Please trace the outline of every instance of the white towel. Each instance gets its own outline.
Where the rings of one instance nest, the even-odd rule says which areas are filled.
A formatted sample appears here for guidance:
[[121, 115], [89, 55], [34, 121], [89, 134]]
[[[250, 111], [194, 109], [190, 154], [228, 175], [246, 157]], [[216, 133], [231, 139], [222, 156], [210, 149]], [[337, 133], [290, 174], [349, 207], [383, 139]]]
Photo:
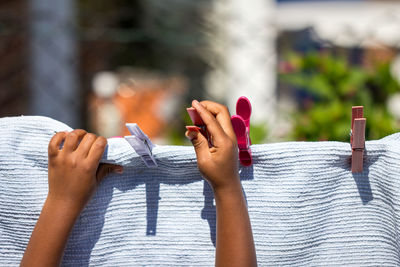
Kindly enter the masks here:
[[[256, 145], [252, 146], [254, 164], [250, 167], [241, 167], [240, 173], [252, 224], [259, 266], [373, 266], [398, 266], [400, 262], [399, 220], [400, 210], [400, 134], [395, 134], [380, 140], [366, 142], [364, 173], [354, 174], [350, 171], [350, 144], [338, 142], [296, 142]], [[124, 165], [124, 175], [112, 175], [105, 179], [77, 221], [69, 239], [63, 260], [62, 266], [213, 266], [215, 251], [215, 210], [212, 191], [202, 179], [197, 169], [194, 149], [189, 146], [156, 146], [153, 151], [160, 167], [153, 169], [148, 169], [124, 139], [109, 139], [107, 151], [102, 161]], [[69, 126], [45, 117], [14, 117], [0, 119], [0, 266], [18, 266], [47, 194], [47, 145], [55, 131], [70, 130]]]

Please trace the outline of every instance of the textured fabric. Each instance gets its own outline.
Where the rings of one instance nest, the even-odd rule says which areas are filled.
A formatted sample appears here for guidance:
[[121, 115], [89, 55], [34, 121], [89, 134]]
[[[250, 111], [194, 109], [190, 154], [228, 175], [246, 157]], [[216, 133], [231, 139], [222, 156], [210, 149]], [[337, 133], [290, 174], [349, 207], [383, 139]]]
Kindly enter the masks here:
[[[295, 265], [300, 266], [351, 266], [398, 266], [400, 262], [399, 248], [400, 180], [400, 133], [379, 140], [366, 142], [364, 173], [352, 174], [350, 170], [350, 144], [338, 142], [298, 142], [257, 145], [252, 146], [254, 165], [240, 170], [243, 188], [247, 199], [254, 235], [259, 266]], [[69, 240], [62, 265], [71, 266], [214, 266], [215, 212], [212, 192], [198, 172], [193, 148], [188, 146], [157, 146], [153, 151], [160, 167], [149, 170], [124, 139], [110, 139], [103, 161], [120, 164], [126, 168], [123, 175], [112, 175], [101, 184], [96, 193], [77, 221]], [[22, 256], [47, 194], [47, 145], [55, 131], [70, 130], [68, 126], [45, 117], [16, 117], [0, 119], [0, 266], [17, 266]]]

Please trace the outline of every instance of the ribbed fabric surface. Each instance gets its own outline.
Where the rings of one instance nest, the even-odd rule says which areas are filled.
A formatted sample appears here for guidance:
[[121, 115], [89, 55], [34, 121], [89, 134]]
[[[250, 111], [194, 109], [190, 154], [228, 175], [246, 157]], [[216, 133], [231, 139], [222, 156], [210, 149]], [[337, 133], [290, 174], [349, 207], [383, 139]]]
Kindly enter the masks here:
[[[298, 142], [256, 145], [252, 146], [254, 164], [250, 167], [239, 169], [253, 228], [259, 266], [399, 266], [400, 162], [400, 133], [379, 140], [366, 142], [364, 173], [352, 174], [350, 170], [350, 144], [338, 142]], [[102, 183], [91, 201], [78, 219], [70, 237], [63, 260], [62, 266], [214, 266], [215, 210], [212, 191], [202, 179], [197, 169], [194, 149], [188, 146], [157, 146], [153, 151], [160, 167], [149, 170], [124, 139], [109, 139], [109, 145], [103, 161], [124, 165], [125, 171], [123, 175], [112, 175]], [[47, 145], [55, 131], [70, 130], [68, 126], [48, 118], [40, 117], [15, 117], [0, 119], [0, 266], [18, 266], [47, 194]]]

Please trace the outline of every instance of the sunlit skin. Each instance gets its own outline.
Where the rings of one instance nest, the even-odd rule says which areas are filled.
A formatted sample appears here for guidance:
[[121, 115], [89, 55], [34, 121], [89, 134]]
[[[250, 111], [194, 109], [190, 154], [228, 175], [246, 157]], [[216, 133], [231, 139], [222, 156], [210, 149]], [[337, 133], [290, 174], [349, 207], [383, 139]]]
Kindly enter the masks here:
[[[105, 138], [90, 134], [83, 130], [76, 130], [69, 133], [63, 132], [58, 133], [51, 139], [48, 149], [48, 174], [49, 192], [21, 262], [20, 266], [59, 266], [70, 233], [76, 220], [104, 177], [111, 172], [122, 173], [122, 167], [108, 164], [99, 164], [101, 157], [104, 152], [107, 142]], [[256, 255], [249, 217], [238, 173], [238, 156], [236, 137], [231, 124], [228, 109], [220, 104], [208, 101], [201, 102], [193, 101], [192, 105], [202, 118], [213, 140], [213, 147], [209, 147], [207, 139], [197, 131], [186, 132], [186, 136], [191, 140], [196, 152], [198, 166], [201, 173], [213, 189], [216, 203], [217, 221], [217, 234], [215, 266], [256, 266]], [[64, 142], [63, 148], [59, 146]]]
[[236, 137], [230, 119], [230, 115], [228, 110], [225, 106], [209, 101], [204, 101], [200, 103], [193, 100], [192, 105], [200, 115], [212, 137], [213, 146], [210, 149], [207, 139], [200, 133], [196, 131], [190, 131], [186, 132], [186, 136], [191, 140], [196, 152], [198, 168], [205, 179], [206, 179], [213, 189], [216, 204], [217, 220], [216, 257], [215, 262], [215, 266], [257, 266], [255, 249], [249, 217], [246, 204], [242, 190], [238, 172], [238, 151]]
[[[73, 226], [77, 218], [91, 197], [100, 182], [108, 173], [113, 172], [122, 173], [122, 167], [108, 164], [101, 164], [99, 167], [99, 162], [104, 152], [107, 142], [105, 138], [90, 134], [83, 130], [75, 130], [71, 132], [61, 132], [54, 135], [49, 144], [48, 149], [48, 177], [49, 191], [39, 218], [34, 229], [22, 260], [20, 266], [59, 266], [68, 237]], [[61, 150], [60, 147], [63, 141], [64, 144]]]

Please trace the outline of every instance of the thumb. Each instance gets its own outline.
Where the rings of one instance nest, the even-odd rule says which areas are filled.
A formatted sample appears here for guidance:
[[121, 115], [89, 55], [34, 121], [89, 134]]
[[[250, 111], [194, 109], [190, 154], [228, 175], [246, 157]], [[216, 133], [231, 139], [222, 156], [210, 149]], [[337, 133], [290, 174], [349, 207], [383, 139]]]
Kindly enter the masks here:
[[196, 153], [197, 160], [202, 159], [206, 159], [208, 156], [209, 152], [209, 148], [208, 141], [203, 134], [200, 133], [198, 129], [191, 129], [193, 128], [189, 129], [188, 130], [185, 135], [191, 141]]
[[107, 175], [111, 173], [115, 173], [122, 174], [123, 172], [123, 167], [119, 165], [109, 164], [105, 163], [101, 163], [98, 168], [96, 174], [96, 179], [99, 184]]

